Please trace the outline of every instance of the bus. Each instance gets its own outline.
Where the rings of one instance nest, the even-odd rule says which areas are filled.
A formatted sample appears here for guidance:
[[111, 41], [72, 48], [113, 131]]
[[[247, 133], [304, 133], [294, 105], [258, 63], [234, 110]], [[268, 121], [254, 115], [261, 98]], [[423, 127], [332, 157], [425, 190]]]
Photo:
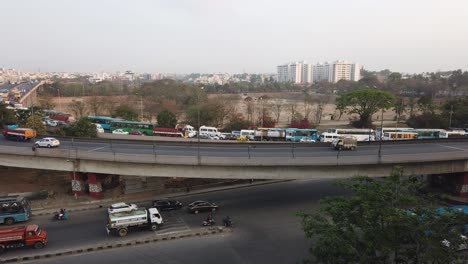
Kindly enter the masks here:
[[118, 121], [122, 119], [120, 119], [104, 116], [88, 116], [92, 123], [99, 124], [100, 124], [103, 129], [106, 130], [110, 130], [110, 125], [112, 121]]
[[391, 133], [388, 135], [397, 135], [394, 133], [405, 132], [412, 132], [410, 131], [414, 129], [413, 128], [405, 127], [407, 128], [397, 127], [384, 127], [380, 128], [380, 127], [375, 129], [375, 140], [380, 140], [381, 134], [382, 136], [382, 130], [384, 135], [382, 139], [383, 140], [391, 140], [390, 137], [386, 137], [385, 134], [387, 133]]
[[130, 121], [118, 120], [120, 121], [112, 121], [110, 125], [110, 130], [111, 132], [116, 129], [121, 129], [125, 131], [130, 133], [132, 131], [136, 130], [148, 136], [153, 135], [153, 130], [155, 126], [154, 124], [146, 122], [142, 122]]
[[293, 128], [289, 128], [287, 129], [286, 130], [286, 141], [295, 142], [303, 142], [318, 141], [319, 137], [319, 131], [315, 129], [303, 129]]
[[348, 129], [334, 128], [331, 128], [327, 129], [327, 135], [336, 136], [351, 136], [355, 137], [358, 141], [374, 141], [375, 139], [374, 130], [372, 129]]
[[448, 138], [448, 134], [446, 130], [442, 129], [415, 129], [411, 131], [417, 133], [416, 139], [433, 139]]
[[31, 207], [29, 201], [25, 197], [19, 196], [5, 196], [0, 198], [0, 223], [3, 223], [7, 225], [10, 225], [17, 222], [21, 222], [29, 220], [31, 213]]

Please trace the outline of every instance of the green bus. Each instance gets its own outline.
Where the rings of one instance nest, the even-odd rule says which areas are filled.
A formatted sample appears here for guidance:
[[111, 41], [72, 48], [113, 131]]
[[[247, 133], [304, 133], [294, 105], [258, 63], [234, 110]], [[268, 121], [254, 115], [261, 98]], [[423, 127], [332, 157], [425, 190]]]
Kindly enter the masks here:
[[121, 120], [117, 121], [112, 121], [110, 124], [110, 130], [111, 132], [115, 130], [116, 129], [121, 129], [127, 132], [135, 131], [135, 130], [139, 131], [144, 134], [150, 136], [148, 135], [153, 135], [153, 130], [155, 126], [154, 124], [145, 122], [126, 121], [122, 121]]

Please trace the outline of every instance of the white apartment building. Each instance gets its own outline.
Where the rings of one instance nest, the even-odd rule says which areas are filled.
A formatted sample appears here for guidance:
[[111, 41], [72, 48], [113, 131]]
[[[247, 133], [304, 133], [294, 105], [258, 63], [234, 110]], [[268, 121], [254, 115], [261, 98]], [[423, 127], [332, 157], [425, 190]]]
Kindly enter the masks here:
[[313, 81], [312, 76], [312, 65], [305, 62], [292, 62], [294, 63], [289, 63], [277, 66], [278, 82], [290, 82], [298, 84], [303, 83], [310, 83]]
[[326, 62], [324, 63], [318, 63], [313, 66], [313, 82], [318, 83], [316, 82], [325, 81], [335, 83], [341, 80], [360, 81], [360, 65], [356, 63], [345, 61], [339, 61], [341, 60], [330, 63]]

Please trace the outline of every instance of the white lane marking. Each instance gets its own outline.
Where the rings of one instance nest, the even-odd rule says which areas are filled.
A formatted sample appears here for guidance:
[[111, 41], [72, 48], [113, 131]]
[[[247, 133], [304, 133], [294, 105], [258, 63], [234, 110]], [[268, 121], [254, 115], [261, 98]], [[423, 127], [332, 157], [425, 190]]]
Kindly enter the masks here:
[[103, 149], [107, 147], [108, 146], [103, 146], [105, 147], [100, 147], [93, 149], [87, 151], [90, 152], [91, 152]]
[[437, 145], [452, 149], [460, 150], [463, 151], [467, 151], [468, 149], [461, 148], [457, 147], [450, 146], [439, 144], [437, 144]]

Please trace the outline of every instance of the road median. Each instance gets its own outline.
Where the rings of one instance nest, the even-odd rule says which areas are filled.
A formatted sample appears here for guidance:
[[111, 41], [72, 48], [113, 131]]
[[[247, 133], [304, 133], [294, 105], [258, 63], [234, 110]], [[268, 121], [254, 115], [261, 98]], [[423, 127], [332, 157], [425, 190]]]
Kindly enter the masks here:
[[162, 234], [155, 234], [149, 235], [135, 239], [124, 239], [111, 243], [98, 244], [90, 246], [88, 245], [84, 247], [79, 247], [68, 249], [59, 250], [42, 254], [34, 254], [18, 257], [0, 259], [0, 263], [12, 263], [27, 262], [47, 259], [64, 256], [74, 255], [117, 248], [159, 242], [194, 237], [198, 237], [211, 235], [231, 233], [233, 231], [231, 228], [219, 227], [208, 227], [206, 228], [199, 228], [186, 231]]

